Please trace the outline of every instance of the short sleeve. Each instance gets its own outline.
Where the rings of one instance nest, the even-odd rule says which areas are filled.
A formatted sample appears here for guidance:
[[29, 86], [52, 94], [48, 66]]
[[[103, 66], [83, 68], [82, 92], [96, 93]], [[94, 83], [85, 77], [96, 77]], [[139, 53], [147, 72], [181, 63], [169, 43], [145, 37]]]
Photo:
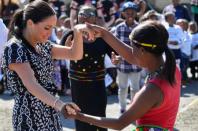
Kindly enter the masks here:
[[7, 45], [4, 51], [3, 60], [3, 67], [8, 67], [9, 64], [14, 63], [23, 63], [28, 62], [27, 52], [27, 48], [26, 50], [21, 44], [17, 44], [16, 43], [12, 44], [8, 46]]
[[49, 41], [43, 44], [39, 43], [41, 44], [37, 44], [36, 48], [38, 49], [36, 49], [39, 53], [40, 54], [44, 57], [51, 57], [52, 53], [52, 50], [54, 43]]

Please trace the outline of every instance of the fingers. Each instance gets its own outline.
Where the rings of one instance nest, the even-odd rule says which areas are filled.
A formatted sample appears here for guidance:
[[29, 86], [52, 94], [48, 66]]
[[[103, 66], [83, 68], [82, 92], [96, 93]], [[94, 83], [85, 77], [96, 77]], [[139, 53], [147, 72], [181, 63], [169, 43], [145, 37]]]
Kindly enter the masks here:
[[68, 103], [66, 106], [67, 113], [70, 115], [76, 115], [76, 113], [81, 111], [81, 110], [76, 104], [72, 103]]
[[112, 64], [114, 64], [115, 66], [116, 62], [116, 56], [114, 52], [112, 52], [111, 55], [111, 60]]
[[73, 108], [77, 111], [80, 112], [82, 110], [74, 103], [70, 103], [70, 104], [72, 107]]
[[68, 104], [64, 104], [64, 105], [61, 110], [61, 112], [65, 119], [66, 118], [69, 116], [69, 115], [67, 111], [66, 106]]
[[114, 58], [115, 56], [115, 52], [111, 52], [111, 57]]
[[92, 24], [85, 22], [87, 23], [85, 23], [88, 29], [91, 30], [94, 38], [101, 37], [101, 33], [99, 29], [99, 26]]
[[73, 108], [71, 107], [73, 106], [67, 105], [66, 104], [66, 109], [68, 114], [71, 115], [76, 115], [76, 110]]
[[117, 64], [120, 62], [120, 56], [117, 56], [114, 51], [113, 53], [112, 51], [111, 56], [111, 60], [112, 64], [116, 65]]
[[61, 111], [61, 112], [64, 117], [64, 118], [68, 118], [69, 117], [70, 118], [72, 116], [78, 115], [76, 114], [81, 111], [80, 109], [76, 104], [72, 103], [66, 103], [62, 106]]

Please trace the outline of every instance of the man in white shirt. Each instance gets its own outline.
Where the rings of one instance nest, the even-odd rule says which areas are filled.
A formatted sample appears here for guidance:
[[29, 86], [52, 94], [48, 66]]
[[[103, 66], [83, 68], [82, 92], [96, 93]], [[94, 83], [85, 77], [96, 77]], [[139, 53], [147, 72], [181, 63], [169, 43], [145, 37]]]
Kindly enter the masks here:
[[190, 35], [187, 30], [188, 30], [188, 21], [184, 19], [178, 19], [176, 22], [176, 24], [180, 26], [183, 30], [184, 36], [183, 41], [184, 39], [184, 42], [181, 47], [181, 65], [182, 79], [182, 83], [185, 84], [186, 84], [187, 81], [188, 83], [187, 69], [189, 66], [189, 62], [191, 55], [191, 43], [192, 43]]
[[165, 27], [167, 30], [169, 34], [168, 45], [168, 46], [173, 52], [175, 56], [176, 62], [178, 66], [179, 67], [180, 67], [181, 55], [181, 47], [183, 43], [184, 34], [182, 28], [175, 24], [175, 16], [173, 12], [168, 12], [164, 15], [165, 19], [166, 23], [165, 22]]

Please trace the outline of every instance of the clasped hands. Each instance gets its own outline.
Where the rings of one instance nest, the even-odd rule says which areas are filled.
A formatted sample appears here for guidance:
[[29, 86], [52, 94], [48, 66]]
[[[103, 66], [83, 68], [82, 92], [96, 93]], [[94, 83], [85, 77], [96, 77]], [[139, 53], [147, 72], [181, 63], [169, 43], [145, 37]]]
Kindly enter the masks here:
[[65, 118], [71, 118], [79, 113], [81, 110], [76, 104], [71, 102], [72, 103], [64, 103], [64, 104], [61, 109], [60, 111], [61, 113], [64, 117]]
[[102, 37], [102, 30], [104, 30], [104, 28], [97, 25], [86, 23], [84, 24], [79, 24], [75, 25], [74, 30], [78, 30], [78, 31], [82, 32], [83, 37], [90, 41], [92, 41], [99, 37]]

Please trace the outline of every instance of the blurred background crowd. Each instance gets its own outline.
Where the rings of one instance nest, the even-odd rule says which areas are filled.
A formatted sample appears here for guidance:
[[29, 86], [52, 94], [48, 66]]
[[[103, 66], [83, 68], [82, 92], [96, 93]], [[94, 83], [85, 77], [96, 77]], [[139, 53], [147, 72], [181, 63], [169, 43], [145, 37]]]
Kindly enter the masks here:
[[[91, 5], [96, 11], [96, 18], [97, 16], [96, 24], [100, 25], [111, 31], [115, 36], [119, 32], [118, 28], [122, 23], [127, 21], [125, 16], [121, 13], [127, 8], [135, 9], [134, 10], [136, 14], [130, 17], [135, 17], [132, 23], [138, 24], [147, 20], [154, 20], [162, 22], [166, 28], [169, 34], [168, 47], [174, 52], [177, 64], [179, 66], [182, 73], [182, 84], [188, 84], [192, 80], [198, 80], [198, 28], [197, 24], [198, 20], [198, 0], [168, 0], [164, 1], [150, 0], [43, 0], [50, 4], [54, 9], [56, 11], [58, 20], [56, 26], [53, 30], [52, 34], [49, 40], [57, 44], [62, 44], [61, 40], [64, 34], [68, 33], [69, 31], [73, 29], [74, 25], [78, 23], [78, 15], [81, 15], [86, 18], [92, 17], [92, 13], [79, 14], [79, 10], [82, 5]], [[0, 35], [1, 42], [0, 43], [0, 53], [2, 54], [3, 45], [7, 40], [6, 34], [9, 29], [9, 24], [15, 11], [20, 8], [24, 8], [26, 4], [34, 0], [0, 0], [0, 16], [1, 20]], [[68, 73], [70, 69], [70, 60], [62, 60], [60, 61], [54, 61], [54, 80], [56, 84], [59, 95], [71, 95], [70, 82], [70, 78], [68, 77]], [[107, 54], [104, 61], [106, 70], [105, 82], [106, 90], [109, 95], [118, 93], [119, 86], [119, 76], [117, 79], [117, 73], [122, 72], [120, 69], [120, 65], [113, 65], [109, 56]], [[143, 68], [135, 71], [141, 75], [137, 79], [140, 87], [144, 83], [144, 79], [146, 75], [146, 71]], [[1, 93], [6, 90], [6, 81], [4, 81], [3, 73], [1, 73]], [[125, 3], [129, 1], [135, 3], [135, 6], [130, 4], [123, 7], [124, 2]], [[133, 81], [127, 80], [127, 87], [133, 86]], [[129, 71], [123, 73], [127, 74], [131, 72], [135, 73], [134, 72], [134, 67]], [[133, 27], [133, 24], [128, 26], [131, 31]], [[122, 40], [125, 35], [117, 37]], [[127, 31], [120, 29], [120, 32], [123, 32]]]

